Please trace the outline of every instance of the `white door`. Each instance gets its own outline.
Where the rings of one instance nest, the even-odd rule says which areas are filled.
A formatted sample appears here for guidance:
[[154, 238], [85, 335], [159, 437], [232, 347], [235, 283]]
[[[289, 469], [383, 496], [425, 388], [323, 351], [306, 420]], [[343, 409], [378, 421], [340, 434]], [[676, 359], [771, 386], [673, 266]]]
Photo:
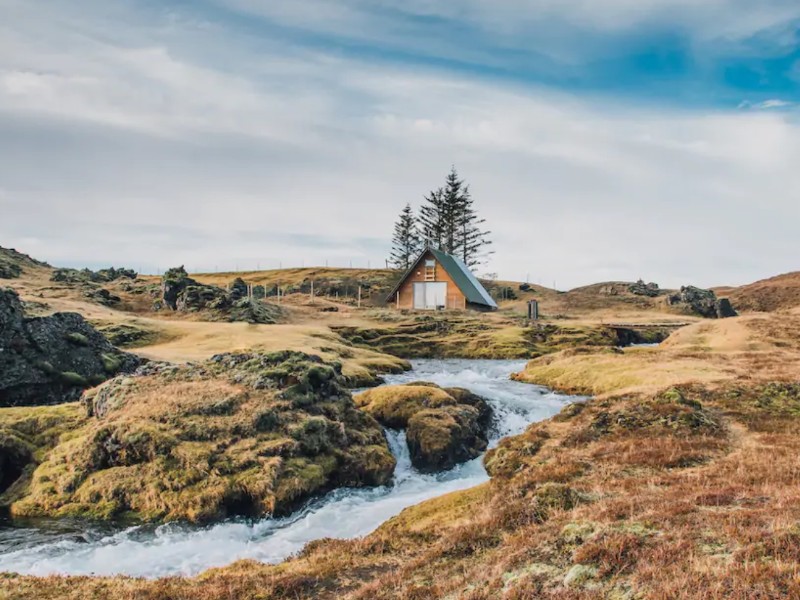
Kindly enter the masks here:
[[414, 293], [414, 310], [421, 310], [426, 308], [425, 301], [426, 292], [425, 283], [419, 283], [415, 282], [413, 287]]
[[446, 307], [447, 289], [447, 282], [414, 282], [414, 308], [420, 310], [425, 309], [432, 310], [441, 307]]

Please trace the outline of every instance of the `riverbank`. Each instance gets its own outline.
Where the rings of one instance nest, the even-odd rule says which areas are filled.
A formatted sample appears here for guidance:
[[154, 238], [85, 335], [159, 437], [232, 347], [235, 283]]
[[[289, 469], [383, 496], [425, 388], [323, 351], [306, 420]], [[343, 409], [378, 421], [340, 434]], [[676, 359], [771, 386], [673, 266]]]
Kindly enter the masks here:
[[[251, 559], [273, 564], [302, 549], [305, 544], [323, 538], [351, 538], [366, 534], [403, 509], [428, 499], [481, 484], [489, 480], [480, 457], [442, 473], [424, 475], [413, 469], [403, 433], [387, 430], [387, 436], [397, 464], [392, 481], [389, 485], [359, 490], [342, 488], [309, 503], [301, 510], [283, 518], [224, 522], [203, 529], [176, 524], [159, 527], [138, 526], [109, 531], [108, 526], [98, 527], [89, 525], [88, 530], [77, 533], [73, 528], [60, 536], [28, 526], [21, 529], [0, 529], [0, 548], [12, 537], [15, 541], [15, 550], [0, 554], [0, 569], [36, 575], [61, 574], [127, 575], [153, 577], [176, 575], [191, 576], [213, 567], [222, 567], [238, 559]], [[571, 399], [548, 392], [545, 388], [512, 382], [508, 376], [525, 365], [521, 361], [425, 360], [414, 362], [412, 371], [387, 377], [390, 385], [422, 380], [450, 386], [457, 383], [486, 398], [496, 415], [489, 440], [493, 447], [505, 436], [519, 434], [528, 425], [557, 413]], [[25, 537], [33, 541], [26, 545]]]
[[[503, 441], [485, 458], [490, 481], [410, 507], [365, 537], [353, 540], [322, 540], [308, 545], [299, 556], [274, 566], [244, 561], [191, 578], [154, 580], [5, 576], [0, 587], [11, 598], [190, 598], [200, 596], [213, 600], [235, 598], [378, 598], [542, 598], [577, 599], [595, 598], [716, 599], [782, 598], [800, 595], [798, 582], [800, 502], [796, 460], [800, 446], [800, 387], [796, 384], [800, 344], [795, 314], [747, 318], [683, 331], [657, 349], [634, 349], [613, 353], [619, 370], [613, 379], [601, 379], [603, 395], [582, 405], [569, 405], [555, 416]], [[641, 381], [642, 353], [656, 353], [668, 366], [674, 352], [722, 375], [712, 381], [683, 383], [654, 391]], [[607, 358], [607, 349], [554, 357], [554, 361], [576, 358], [592, 366]], [[690, 378], [692, 374], [677, 364], [669, 377]], [[566, 387], [580, 381], [582, 370], [570, 382], [566, 368], [561, 377]]]

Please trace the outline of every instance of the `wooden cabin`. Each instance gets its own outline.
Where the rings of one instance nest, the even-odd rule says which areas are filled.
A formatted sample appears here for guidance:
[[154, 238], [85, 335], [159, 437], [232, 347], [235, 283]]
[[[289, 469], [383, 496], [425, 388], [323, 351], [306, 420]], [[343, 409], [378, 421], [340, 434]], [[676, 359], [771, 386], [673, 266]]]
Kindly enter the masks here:
[[464, 310], [468, 309], [484, 311], [497, 310], [497, 304], [463, 261], [456, 257], [432, 248], [427, 248], [416, 260], [387, 298], [387, 303], [401, 309], [426, 310]]

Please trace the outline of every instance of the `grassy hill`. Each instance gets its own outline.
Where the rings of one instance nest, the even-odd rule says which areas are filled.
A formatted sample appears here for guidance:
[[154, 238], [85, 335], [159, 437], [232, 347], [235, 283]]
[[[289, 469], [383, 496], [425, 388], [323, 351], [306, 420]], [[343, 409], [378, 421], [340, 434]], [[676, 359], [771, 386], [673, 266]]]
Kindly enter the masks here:
[[729, 293], [730, 298], [734, 305], [742, 310], [751, 311], [768, 312], [795, 308], [800, 306], [800, 272], [793, 272], [763, 280], [737, 288], [733, 288]]

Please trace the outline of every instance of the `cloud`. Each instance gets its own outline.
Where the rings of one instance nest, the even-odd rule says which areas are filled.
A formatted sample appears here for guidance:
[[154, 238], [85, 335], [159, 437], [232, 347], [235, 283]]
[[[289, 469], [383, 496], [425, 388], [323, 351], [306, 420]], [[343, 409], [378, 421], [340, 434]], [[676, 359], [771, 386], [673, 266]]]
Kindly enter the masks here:
[[[98, 259], [153, 270], [181, 264], [200, 269], [312, 264], [382, 264], [396, 213], [440, 183], [453, 162], [468, 180], [496, 241], [491, 271], [564, 287], [608, 279], [653, 279], [663, 285], [737, 283], [796, 268], [798, 207], [791, 191], [800, 187], [798, 123], [790, 111], [732, 111], [715, 106], [661, 104], [520, 80], [500, 80], [438, 64], [379, 58], [372, 53], [344, 52], [292, 32], [291, 43], [257, 23], [236, 21], [226, 3], [223, 15], [121, 3], [82, 2], [83, 12], [58, 2], [45, 18], [28, 5], [9, 1], [11, 18], [0, 29], [0, 242], [58, 264], [95, 264]], [[535, 15], [514, 2], [502, 2], [484, 25], [480, 3], [368, 4], [349, 1], [319, 4], [326, 12], [304, 25], [351, 36], [399, 40], [408, 20], [461, 19], [464, 28], [487, 28], [500, 40], [504, 31]], [[666, 4], [652, 1], [638, 11], [622, 1], [611, 3], [599, 29], [613, 32], [656, 17]], [[285, 27], [293, 26], [313, 3], [274, 2], [259, 8]], [[585, 20], [571, 25], [589, 28], [587, 16], [571, 17], [551, 2], [543, 5], [542, 19]], [[753, 20], [749, 33], [730, 22], [726, 35], [749, 35], [756, 26], [774, 26], [780, 11]], [[688, 4], [681, 18], [687, 28], [703, 16]], [[481, 45], [489, 60], [504, 61]]]

